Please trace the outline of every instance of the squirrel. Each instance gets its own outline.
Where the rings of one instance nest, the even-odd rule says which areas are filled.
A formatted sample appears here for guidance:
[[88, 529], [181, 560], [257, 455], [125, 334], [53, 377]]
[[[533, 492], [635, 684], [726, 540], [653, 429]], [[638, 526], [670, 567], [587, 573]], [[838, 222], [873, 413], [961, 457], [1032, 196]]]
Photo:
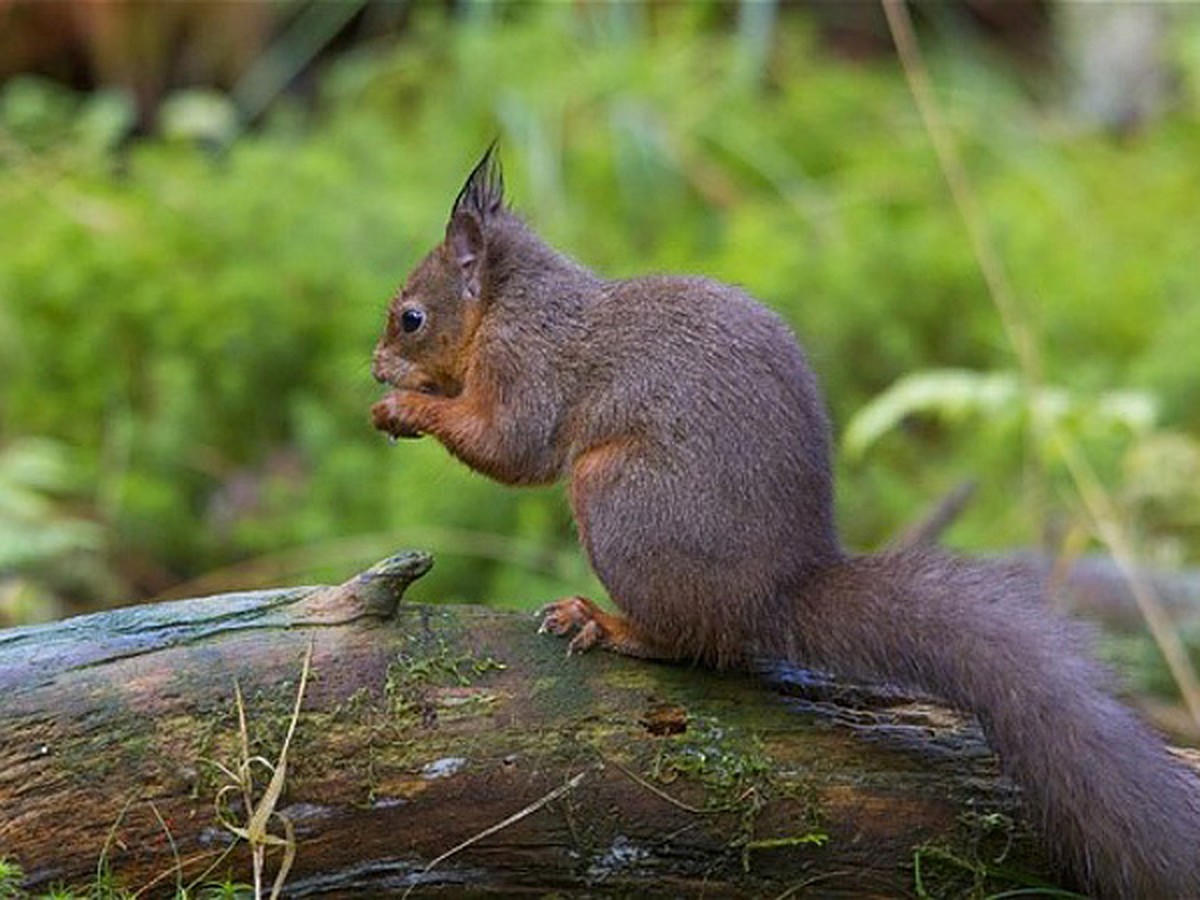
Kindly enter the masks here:
[[570, 637], [568, 652], [600, 647], [631, 656], [751, 669], [769, 660], [916, 688], [974, 713], [1067, 878], [1097, 896], [1123, 898], [1200, 897], [1200, 782], [1131, 711], [1112, 697], [1107, 671], [1088, 657], [1083, 627], [1052, 612], [1041, 580], [1019, 566], [966, 559], [930, 548], [857, 556], [842, 548], [834, 522], [830, 427], [818, 383], [797, 340], [781, 319], [738, 288], [698, 277], [651, 276], [609, 281], [549, 247], [507, 204], [495, 143], [472, 170], [454, 202], [443, 240], [416, 266], [392, 301], [371, 363], [374, 377], [392, 389], [371, 408], [374, 426], [397, 439], [431, 435], [469, 467], [507, 485], [539, 485], [566, 479], [578, 535], [593, 568], [622, 615], [610, 614], [580, 596], [546, 606], [541, 629]]

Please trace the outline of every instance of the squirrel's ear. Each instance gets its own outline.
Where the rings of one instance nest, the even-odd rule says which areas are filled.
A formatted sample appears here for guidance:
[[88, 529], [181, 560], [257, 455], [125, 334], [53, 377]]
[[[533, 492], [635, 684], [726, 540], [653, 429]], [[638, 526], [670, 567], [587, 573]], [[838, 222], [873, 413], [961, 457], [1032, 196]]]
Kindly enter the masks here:
[[481, 293], [482, 271], [485, 255], [485, 239], [482, 224], [474, 212], [459, 211], [452, 214], [446, 233], [446, 244], [454, 260], [461, 269], [464, 281], [464, 293], [472, 299], [478, 299]]
[[488, 219], [501, 211], [504, 207], [504, 188], [503, 175], [497, 151], [497, 142], [493, 141], [470, 173], [456, 198], [451, 211], [451, 224], [459, 213], [469, 212], [476, 215], [481, 224], [486, 224]]
[[504, 209], [504, 191], [503, 176], [497, 153], [497, 144], [494, 140], [469, 175], [455, 200], [446, 231], [446, 243], [463, 273], [468, 296], [477, 299], [480, 295], [486, 243], [486, 231], [489, 220]]

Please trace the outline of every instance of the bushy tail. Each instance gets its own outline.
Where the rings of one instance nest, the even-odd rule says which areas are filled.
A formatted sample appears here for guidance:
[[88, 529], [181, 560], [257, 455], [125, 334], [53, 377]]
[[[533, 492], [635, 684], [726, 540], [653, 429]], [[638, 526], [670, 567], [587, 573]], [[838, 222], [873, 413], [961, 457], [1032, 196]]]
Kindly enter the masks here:
[[1088, 657], [1081, 627], [1051, 613], [1040, 581], [1018, 567], [963, 560], [937, 552], [906, 552], [850, 559], [817, 575], [801, 592], [796, 633], [780, 637], [781, 646], [765, 649], [795, 662], [857, 677], [882, 679], [928, 691], [976, 714], [1006, 770], [1023, 789], [1027, 806], [1061, 864], [1088, 890], [1100, 896], [1126, 898], [1200, 898], [1200, 779], [1167, 751], [1161, 740], [1110, 695], [1108, 673]]

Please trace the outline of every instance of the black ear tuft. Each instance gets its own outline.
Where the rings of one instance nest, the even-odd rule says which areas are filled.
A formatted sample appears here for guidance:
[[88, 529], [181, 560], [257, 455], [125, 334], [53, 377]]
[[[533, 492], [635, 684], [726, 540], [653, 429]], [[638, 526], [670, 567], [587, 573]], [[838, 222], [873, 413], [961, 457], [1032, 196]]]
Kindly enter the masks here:
[[472, 170], [455, 200], [451, 213], [451, 220], [460, 212], [473, 213], [482, 222], [499, 211], [504, 207], [504, 190], [503, 175], [497, 150], [498, 138], [490, 144], [482, 157]]

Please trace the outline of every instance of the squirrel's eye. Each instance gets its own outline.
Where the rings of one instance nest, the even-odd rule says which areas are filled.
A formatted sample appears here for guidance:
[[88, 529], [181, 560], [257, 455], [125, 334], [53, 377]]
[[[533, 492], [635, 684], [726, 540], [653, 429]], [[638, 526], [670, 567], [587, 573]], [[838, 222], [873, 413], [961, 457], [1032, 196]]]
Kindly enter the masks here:
[[425, 318], [425, 313], [419, 309], [411, 308], [403, 311], [400, 317], [400, 327], [406, 333], [412, 333], [416, 331], [424, 324]]

